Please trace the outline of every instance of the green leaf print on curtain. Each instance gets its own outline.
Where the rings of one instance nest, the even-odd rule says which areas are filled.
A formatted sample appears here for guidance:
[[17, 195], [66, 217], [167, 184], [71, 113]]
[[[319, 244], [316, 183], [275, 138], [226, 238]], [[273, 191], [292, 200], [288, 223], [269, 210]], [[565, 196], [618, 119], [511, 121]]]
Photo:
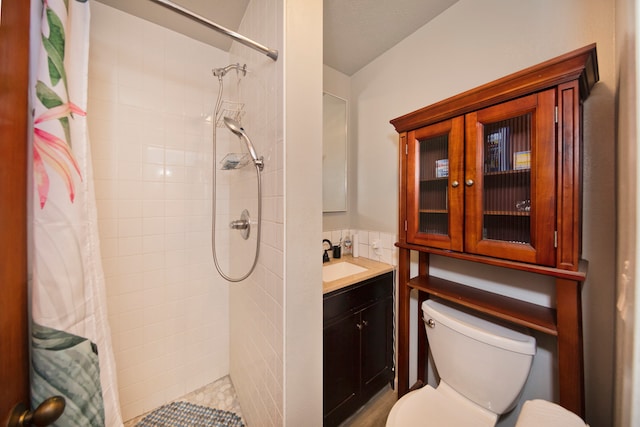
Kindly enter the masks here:
[[39, 325], [35, 323], [32, 326], [32, 360], [33, 374], [32, 400], [36, 402], [40, 402], [51, 396], [58, 395], [63, 396], [67, 402], [63, 415], [55, 422], [54, 426], [66, 427], [105, 426], [105, 419], [100, 382], [95, 380], [99, 375], [99, 361], [95, 344], [84, 338], [61, 331]]

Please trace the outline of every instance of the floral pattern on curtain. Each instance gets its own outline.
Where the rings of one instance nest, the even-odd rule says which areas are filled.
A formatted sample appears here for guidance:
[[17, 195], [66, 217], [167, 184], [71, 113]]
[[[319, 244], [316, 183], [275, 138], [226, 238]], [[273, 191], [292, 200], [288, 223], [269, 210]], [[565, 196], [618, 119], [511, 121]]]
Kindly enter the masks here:
[[60, 395], [67, 401], [65, 410], [54, 426], [122, 426], [117, 392], [116, 373], [107, 315], [105, 287], [99, 247], [96, 206], [92, 177], [91, 159], [86, 120], [90, 9], [89, 0], [42, 0], [41, 38], [37, 55], [36, 80], [32, 87], [33, 123], [33, 155], [32, 162], [34, 177], [32, 320], [32, 406], [36, 407], [49, 396]]

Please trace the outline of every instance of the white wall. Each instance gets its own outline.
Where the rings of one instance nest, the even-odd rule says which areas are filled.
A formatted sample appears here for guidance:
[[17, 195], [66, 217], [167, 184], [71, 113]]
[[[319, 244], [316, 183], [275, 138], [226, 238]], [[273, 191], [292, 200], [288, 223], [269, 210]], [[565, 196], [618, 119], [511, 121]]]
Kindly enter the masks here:
[[[352, 76], [351, 85], [352, 116], [351, 125], [356, 130], [357, 192], [350, 192], [350, 205], [353, 209], [350, 227], [393, 232], [397, 227], [397, 136], [389, 120], [479, 85], [591, 43], [597, 42], [600, 78], [585, 106], [584, 161], [584, 233], [583, 256], [590, 261], [588, 279], [583, 289], [587, 421], [593, 426], [611, 426], [612, 415], [613, 333], [615, 224], [614, 195], [614, 100], [615, 90], [613, 1], [591, 0], [526, 0], [515, 2], [504, 0], [462, 0]], [[506, 282], [499, 285], [502, 292], [553, 306], [548, 282], [537, 291], [538, 282], [525, 275], [505, 275], [503, 270], [435, 257], [432, 263], [438, 275], [449, 277], [461, 273], [468, 284], [486, 288], [493, 282]], [[555, 341], [539, 335], [539, 350], [525, 396], [552, 399], [556, 397], [554, 362]], [[510, 285], [515, 282], [527, 285], [526, 293]], [[514, 423], [512, 418], [502, 425]]]
[[617, 131], [618, 141], [617, 165], [618, 187], [618, 220], [619, 226], [617, 248], [618, 252], [617, 269], [618, 294], [617, 303], [616, 334], [617, 346], [616, 356], [615, 421], [614, 426], [633, 426], [640, 425], [640, 329], [637, 328], [640, 293], [637, 292], [637, 281], [640, 265], [637, 258], [638, 189], [637, 154], [638, 130], [637, 126], [638, 84], [637, 62], [638, 56], [637, 31], [638, 25], [638, 15], [637, 0], [617, 0], [616, 5], [616, 60], [619, 78]]
[[93, 1], [90, 44], [88, 119], [95, 178], [102, 255], [105, 272], [109, 314], [116, 360], [122, 413], [125, 421], [229, 373], [228, 285], [215, 274], [210, 251], [211, 186], [211, 123], [206, 120], [211, 114], [218, 84], [210, 73], [212, 68], [227, 65], [229, 54]]
[[323, 2], [319, 0], [285, 1], [284, 16], [284, 107], [285, 141], [284, 159], [285, 169], [285, 314], [284, 318], [285, 354], [284, 366], [285, 390], [285, 427], [322, 426], [322, 286], [319, 244], [322, 238], [322, 79], [322, 12]]

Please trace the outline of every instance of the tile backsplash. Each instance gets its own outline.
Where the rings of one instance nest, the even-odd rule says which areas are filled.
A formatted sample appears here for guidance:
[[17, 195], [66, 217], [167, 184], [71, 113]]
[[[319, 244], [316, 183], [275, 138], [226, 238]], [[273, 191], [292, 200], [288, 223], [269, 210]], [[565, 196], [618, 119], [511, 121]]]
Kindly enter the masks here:
[[[385, 263], [395, 266], [397, 266], [397, 249], [394, 245], [397, 240], [397, 235], [395, 234], [376, 231], [351, 229], [340, 229], [342, 230], [323, 231], [323, 238], [331, 241], [333, 245], [340, 245], [342, 248], [342, 254], [352, 254], [355, 249], [354, 245], [356, 239], [358, 247], [357, 250], [358, 256]], [[345, 247], [345, 241], [350, 240], [352, 244], [351, 250]], [[328, 251], [331, 258], [332, 252]]]

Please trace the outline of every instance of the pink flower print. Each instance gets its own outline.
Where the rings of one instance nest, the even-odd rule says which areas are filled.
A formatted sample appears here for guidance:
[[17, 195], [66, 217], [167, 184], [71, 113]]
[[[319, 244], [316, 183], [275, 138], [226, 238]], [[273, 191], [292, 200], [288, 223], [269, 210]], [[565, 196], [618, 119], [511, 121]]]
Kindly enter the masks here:
[[53, 169], [63, 180], [72, 203], [75, 197], [75, 187], [70, 164], [74, 169], [82, 181], [82, 176], [78, 165], [66, 141], [48, 132], [37, 127], [38, 124], [51, 120], [58, 120], [72, 115], [72, 113], [85, 117], [87, 113], [72, 103], [68, 102], [52, 108], [43, 113], [34, 120], [34, 139], [33, 152], [35, 183], [38, 191], [41, 209], [45, 207], [49, 191], [50, 183], [46, 165]]

